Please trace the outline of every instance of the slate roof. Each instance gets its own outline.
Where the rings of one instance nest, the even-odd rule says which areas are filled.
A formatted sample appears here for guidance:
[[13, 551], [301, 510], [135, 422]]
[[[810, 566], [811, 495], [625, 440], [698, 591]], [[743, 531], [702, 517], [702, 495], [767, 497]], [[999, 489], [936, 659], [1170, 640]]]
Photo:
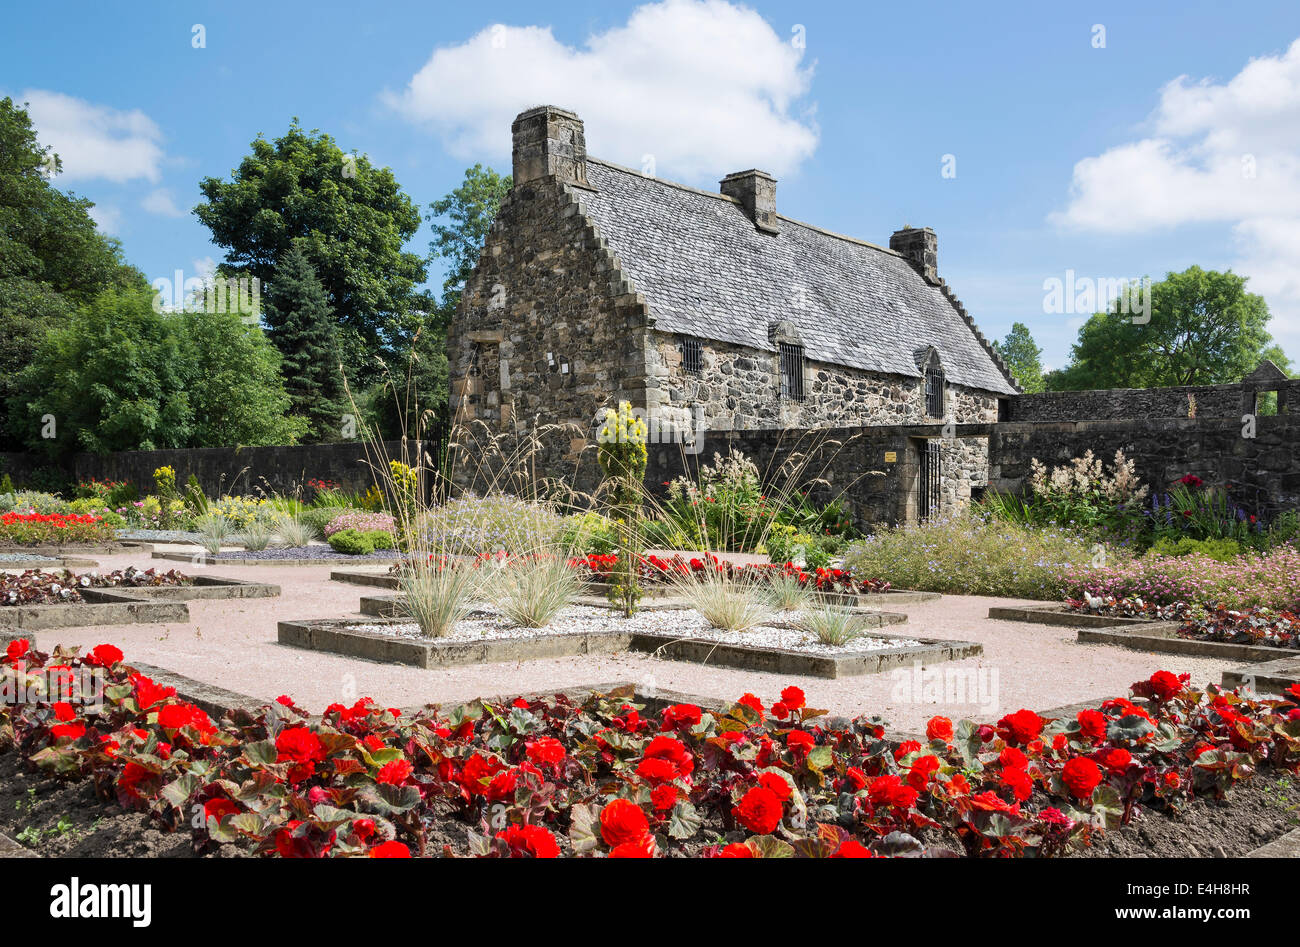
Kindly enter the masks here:
[[588, 157], [587, 181], [596, 191], [577, 191], [583, 207], [620, 260], [623, 270], [646, 300], [660, 330], [772, 351], [768, 326], [779, 320], [792, 322], [799, 330], [808, 359], [865, 370], [914, 377], [921, 375], [914, 353], [932, 345], [938, 352], [948, 382], [1008, 395], [1017, 392], [983, 339], [940, 287], [927, 283], [901, 256], [890, 250], [834, 234], [782, 216], [779, 235], [760, 233], [738, 204], [721, 195], [695, 190]]

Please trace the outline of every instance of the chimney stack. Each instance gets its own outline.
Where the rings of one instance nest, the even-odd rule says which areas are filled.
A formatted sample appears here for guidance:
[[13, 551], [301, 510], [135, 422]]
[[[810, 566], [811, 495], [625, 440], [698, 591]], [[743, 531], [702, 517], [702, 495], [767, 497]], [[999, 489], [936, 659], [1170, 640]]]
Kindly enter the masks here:
[[775, 204], [776, 179], [768, 173], [755, 169], [728, 174], [720, 183], [721, 193], [739, 201], [745, 212], [759, 230], [774, 235], [779, 233]]
[[914, 228], [906, 226], [902, 229], [893, 233], [889, 242], [890, 249], [900, 253], [915, 270], [928, 282], [933, 285], [939, 285], [937, 270], [937, 236], [931, 228]]
[[574, 112], [552, 106], [539, 106], [518, 114], [512, 125], [513, 151], [513, 184], [520, 185], [553, 176], [561, 182], [586, 185], [586, 149], [583, 123]]

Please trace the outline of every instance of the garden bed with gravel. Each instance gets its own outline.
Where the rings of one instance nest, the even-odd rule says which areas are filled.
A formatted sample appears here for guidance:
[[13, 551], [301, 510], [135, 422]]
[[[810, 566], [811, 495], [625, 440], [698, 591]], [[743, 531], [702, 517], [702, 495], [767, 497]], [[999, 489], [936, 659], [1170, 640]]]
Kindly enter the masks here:
[[893, 667], [954, 660], [982, 653], [982, 646], [973, 643], [884, 634], [874, 629], [905, 621], [904, 615], [864, 611], [858, 616], [861, 633], [842, 644], [827, 644], [798, 627], [799, 613], [771, 618], [749, 631], [726, 631], [712, 627], [699, 613], [680, 607], [644, 608], [629, 619], [610, 609], [593, 605], [570, 605], [545, 628], [520, 627], [490, 608], [478, 609], [443, 638], [426, 638], [415, 623], [401, 616], [400, 596], [363, 599], [363, 611], [378, 619], [360, 622], [353, 619], [279, 622], [278, 641], [283, 644], [420, 667], [432, 667], [528, 660], [592, 653], [649, 652], [666, 659], [754, 670], [832, 678], [878, 672]]

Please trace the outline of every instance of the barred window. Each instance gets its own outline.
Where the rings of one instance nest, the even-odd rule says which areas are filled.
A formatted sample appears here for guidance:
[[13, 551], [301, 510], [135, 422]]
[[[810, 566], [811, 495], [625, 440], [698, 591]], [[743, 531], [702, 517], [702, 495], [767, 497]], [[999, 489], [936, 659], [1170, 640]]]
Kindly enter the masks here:
[[690, 374], [701, 374], [703, 366], [702, 346], [699, 338], [688, 336], [682, 336], [680, 342], [683, 371]]
[[945, 378], [944, 373], [937, 361], [933, 361], [926, 367], [925, 378], [925, 397], [926, 413], [928, 417], [942, 418], [944, 414], [945, 392]]
[[780, 373], [780, 395], [783, 400], [804, 401], [804, 346], [787, 343], [779, 343]]

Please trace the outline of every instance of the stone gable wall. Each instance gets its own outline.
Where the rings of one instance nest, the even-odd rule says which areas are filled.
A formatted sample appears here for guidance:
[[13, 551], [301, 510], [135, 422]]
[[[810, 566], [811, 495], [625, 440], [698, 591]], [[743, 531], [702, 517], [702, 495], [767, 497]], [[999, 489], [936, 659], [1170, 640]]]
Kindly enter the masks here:
[[539, 476], [576, 480], [578, 489], [591, 489], [594, 467], [589, 461], [597, 411], [625, 399], [642, 410], [646, 404], [645, 340], [648, 312], [622, 274], [617, 260], [581, 209], [582, 188], [543, 180], [515, 187], [503, 203], [448, 333], [452, 418], [460, 430], [462, 486], [482, 487], [496, 471], [470, 469], [490, 452], [483, 447], [487, 438], [504, 436], [514, 449], [516, 432], [539, 432], [533, 459]]

